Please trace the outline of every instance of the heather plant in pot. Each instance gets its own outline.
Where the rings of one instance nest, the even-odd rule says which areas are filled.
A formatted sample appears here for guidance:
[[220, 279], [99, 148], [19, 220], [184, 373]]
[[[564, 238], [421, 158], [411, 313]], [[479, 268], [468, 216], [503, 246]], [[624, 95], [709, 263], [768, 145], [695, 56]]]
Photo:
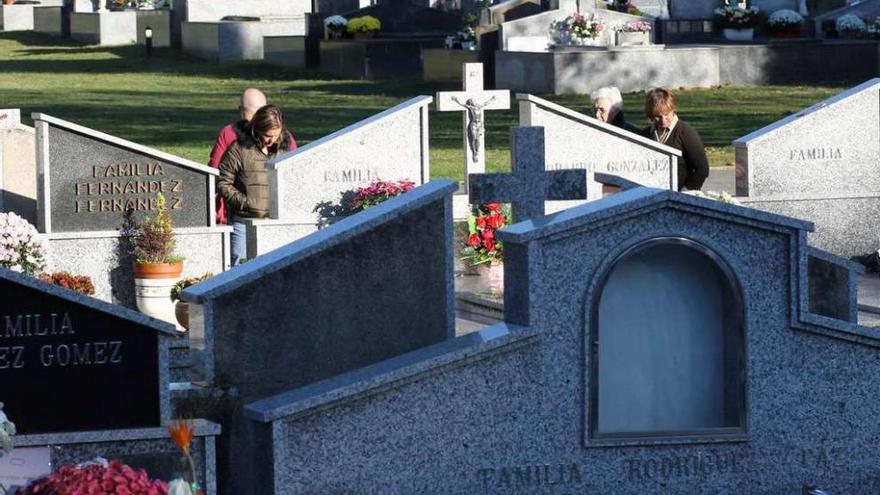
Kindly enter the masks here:
[[157, 208], [155, 216], [142, 222], [135, 231], [132, 243], [132, 253], [135, 259], [133, 266], [137, 307], [142, 313], [176, 325], [173, 302], [168, 298], [169, 291], [180, 279], [183, 268], [183, 257], [174, 254], [175, 243], [172, 220], [167, 210], [164, 195], [157, 194]]

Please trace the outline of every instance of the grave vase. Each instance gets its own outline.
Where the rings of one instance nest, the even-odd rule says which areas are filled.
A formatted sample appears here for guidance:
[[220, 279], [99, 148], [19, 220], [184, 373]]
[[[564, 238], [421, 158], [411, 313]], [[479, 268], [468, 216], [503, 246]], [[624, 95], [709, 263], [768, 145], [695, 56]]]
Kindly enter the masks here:
[[174, 306], [175, 317], [177, 322], [179, 326], [187, 330], [189, 329], [189, 303], [187, 302], [178, 300]]
[[136, 302], [138, 310], [147, 315], [173, 324], [179, 328], [175, 314], [174, 302], [170, 298], [170, 292], [173, 286], [180, 280], [183, 267], [182, 260], [175, 263], [134, 263], [135, 290]]
[[625, 46], [648, 45], [650, 44], [649, 32], [630, 32], [618, 31], [616, 34], [616, 42], [617, 46]]
[[753, 40], [754, 30], [753, 28], [739, 29], [734, 29], [725, 28], [723, 31], [723, 35], [726, 40], [733, 41], [749, 41]]
[[499, 262], [479, 265], [478, 270], [480, 277], [484, 280], [486, 288], [493, 292], [503, 292], [504, 286], [504, 278], [503, 263]]

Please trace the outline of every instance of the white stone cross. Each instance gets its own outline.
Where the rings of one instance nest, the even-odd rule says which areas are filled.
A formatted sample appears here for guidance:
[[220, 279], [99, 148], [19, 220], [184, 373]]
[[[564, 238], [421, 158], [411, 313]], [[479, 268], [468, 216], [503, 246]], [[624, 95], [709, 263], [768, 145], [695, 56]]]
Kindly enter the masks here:
[[[510, 92], [506, 90], [483, 90], [483, 63], [465, 63], [463, 67], [463, 74], [464, 90], [451, 92], [437, 92], [437, 107], [439, 111], [463, 111], [464, 163], [464, 175], [466, 179], [470, 174], [485, 172], [484, 120], [483, 115], [484, 110], [510, 109]], [[467, 193], [467, 179], [464, 186]]]

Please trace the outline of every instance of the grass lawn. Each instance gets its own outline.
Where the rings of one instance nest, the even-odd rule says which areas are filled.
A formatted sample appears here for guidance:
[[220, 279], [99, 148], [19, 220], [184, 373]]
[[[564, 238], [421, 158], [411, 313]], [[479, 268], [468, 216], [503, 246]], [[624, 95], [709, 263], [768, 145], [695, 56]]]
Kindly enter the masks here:
[[[85, 47], [69, 41], [28, 33], [0, 33], [0, 108], [20, 108], [28, 121], [32, 111], [45, 113], [197, 161], [205, 163], [217, 129], [237, 118], [237, 99], [244, 88], [255, 85], [265, 91], [271, 102], [284, 109], [288, 124], [302, 145], [417, 95], [431, 95], [440, 90], [459, 89], [458, 84], [442, 84], [408, 80], [366, 81], [330, 79], [312, 71], [295, 71], [259, 63], [219, 64], [190, 57], [173, 50], [155, 50], [153, 59], [144, 59], [144, 48], [135, 46], [117, 48]], [[775, 86], [682, 90], [679, 94], [679, 114], [699, 131], [707, 147], [712, 165], [732, 164], [732, 140], [841, 91], [842, 87]], [[463, 179], [461, 114], [431, 112], [431, 176]], [[493, 171], [509, 170], [508, 129], [518, 123], [515, 103], [510, 111], [488, 111], [486, 140], [488, 168]], [[643, 95], [630, 93], [624, 97], [630, 120], [640, 125], [647, 124], [641, 116]], [[538, 95], [575, 110], [588, 108], [587, 98], [582, 95]]]

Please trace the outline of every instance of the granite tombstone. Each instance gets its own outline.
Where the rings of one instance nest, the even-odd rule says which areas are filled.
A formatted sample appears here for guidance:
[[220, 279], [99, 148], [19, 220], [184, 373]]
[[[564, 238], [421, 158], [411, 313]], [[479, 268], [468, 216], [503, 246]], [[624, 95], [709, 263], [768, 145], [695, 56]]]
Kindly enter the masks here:
[[251, 446], [266, 454], [252, 480], [266, 493], [504, 494], [525, 493], [687, 494], [692, 493], [799, 493], [815, 485], [832, 493], [873, 494], [880, 488], [876, 470], [879, 400], [864, 392], [866, 384], [880, 382], [880, 334], [846, 319], [811, 311], [808, 260], [817, 257], [837, 270], [849, 271], [848, 261], [807, 246], [808, 222], [683, 194], [620, 183], [625, 191], [554, 215], [515, 224], [497, 233], [505, 245], [505, 323], [247, 404], [245, 413], [251, 422]]
[[318, 216], [315, 209], [322, 203], [338, 201], [344, 191], [366, 186], [378, 179], [392, 181], [407, 179], [418, 185], [426, 183], [430, 176], [428, 140], [428, 112], [432, 97], [420, 96], [409, 100], [276, 158], [268, 163], [270, 186], [270, 219], [248, 220], [248, 257], [253, 258], [317, 230]]
[[[240, 413], [244, 404], [295, 387], [305, 385], [454, 337], [451, 197], [455, 185], [448, 181], [433, 181], [259, 257], [184, 291], [182, 299], [190, 302], [191, 329], [206, 335], [206, 381], [217, 390], [234, 390], [214, 414], [222, 418], [225, 432], [219, 455], [225, 471], [225, 487], [232, 493], [274, 493], [257, 489], [251, 477], [262, 468], [258, 458], [267, 453], [250, 444], [250, 427]], [[410, 302], [400, 306], [397, 296], [406, 294]]]
[[877, 235], [880, 225], [875, 219], [880, 202], [880, 175], [877, 168], [880, 163], [880, 79], [872, 79], [813, 106], [740, 138], [734, 141], [736, 168], [736, 194], [751, 206], [812, 221], [816, 224], [816, 231], [811, 240], [816, 246], [846, 257], [868, 253], [878, 248]]
[[229, 227], [215, 225], [214, 200], [216, 169], [50, 116], [38, 113], [33, 115], [36, 129], [37, 187], [37, 227], [50, 241], [49, 269], [66, 270], [91, 276], [96, 288], [96, 297], [134, 307], [133, 278], [127, 228], [148, 216], [154, 216], [157, 206], [157, 194], [162, 193], [175, 228], [176, 252], [187, 259], [184, 276], [199, 275], [206, 272], [218, 273], [228, 266]]
[[[596, 173], [606, 173], [613, 174], [646, 186], [668, 189], [674, 188], [677, 183], [677, 161], [681, 155], [680, 151], [586, 115], [532, 95], [518, 94], [520, 126], [543, 126], [546, 130], [546, 170], [587, 169], [587, 198], [591, 200], [601, 198], [603, 191], [602, 185], [593, 178]], [[581, 204], [574, 200], [547, 206], [551, 212]]]

